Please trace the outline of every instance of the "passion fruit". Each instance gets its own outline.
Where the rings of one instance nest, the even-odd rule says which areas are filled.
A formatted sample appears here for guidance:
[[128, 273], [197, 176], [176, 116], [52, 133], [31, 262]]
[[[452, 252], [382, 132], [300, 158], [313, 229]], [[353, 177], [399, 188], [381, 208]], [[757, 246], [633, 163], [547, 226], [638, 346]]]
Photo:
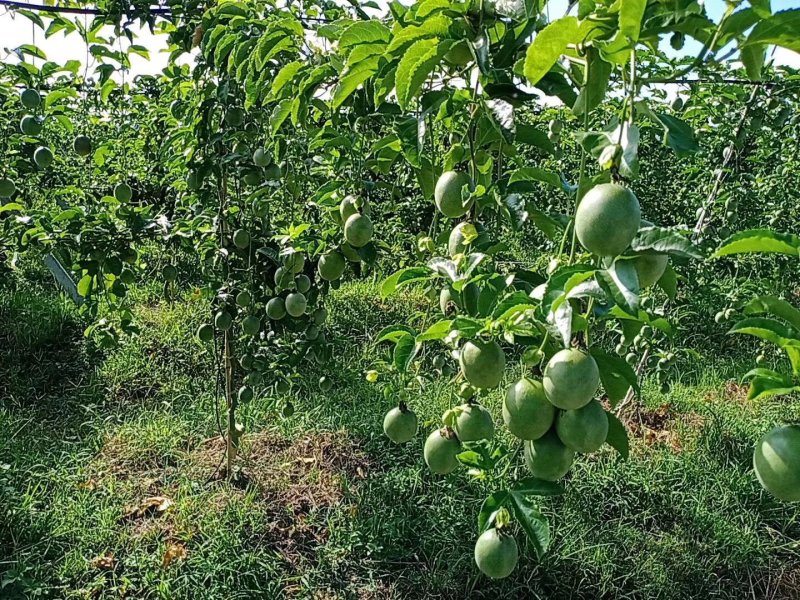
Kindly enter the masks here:
[[774, 428], [762, 437], [756, 445], [753, 459], [754, 469], [757, 477], [762, 486], [775, 497], [786, 502], [800, 501], [800, 425], [788, 425]]
[[591, 356], [577, 349], [572, 348], [559, 351], [551, 358], [544, 370], [543, 385], [547, 397], [554, 406], [565, 410], [582, 408], [591, 400], [596, 392], [600, 382], [599, 370], [595, 361]]
[[118, 202], [123, 203], [128, 203], [132, 199], [133, 193], [132, 188], [126, 183], [122, 182], [117, 184], [114, 188], [113, 193], [114, 197]]
[[297, 292], [288, 294], [286, 298], [285, 303], [286, 310], [291, 317], [299, 317], [304, 314], [307, 306], [307, 300], [304, 294]]
[[450, 218], [457, 218], [463, 216], [471, 208], [471, 202], [464, 203], [462, 199], [462, 189], [466, 186], [470, 185], [470, 179], [466, 173], [453, 171], [446, 171], [441, 175], [437, 181], [434, 192], [435, 204], [442, 214]]
[[598, 401], [592, 400], [587, 405], [575, 410], [566, 410], [559, 415], [556, 424], [556, 430], [559, 438], [565, 446], [576, 452], [590, 453], [598, 450], [603, 444], [607, 438], [609, 426], [607, 414]]
[[448, 428], [443, 428], [433, 431], [428, 437], [424, 445], [423, 455], [426, 463], [432, 472], [439, 474], [448, 474], [455, 470], [459, 465], [457, 457], [461, 451], [461, 447], [454, 431]]
[[469, 442], [492, 439], [494, 435], [494, 424], [490, 412], [485, 408], [478, 404], [467, 403], [460, 406], [458, 415], [456, 419], [455, 430], [460, 441], [465, 442]]
[[495, 340], [484, 341], [478, 339], [465, 342], [459, 354], [459, 362], [463, 373], [468, 382], [476, 388], [494, 388], [501, 382], [505, 366], [505, 356], [501, 347]]
[[641, 222], [641, 211], [638, 199], [629, 189], [614, 183], [606, 183], [595, 186], [584, 195], [575, 213], [575, 232], [580, 243], [590, 252], [599, 256], [616, 256], [622, 254], [629, 246], [639, 229]]
[[359, 248], [364, 246], [371, 241], [373, 234], [373, 224], [368, 216], [361, 214], [354, 214], [349, 217], [346, 222], [344, 228], [344, 236], [347, 243], [354, 248]]
[[490, 528], [479, 537], [475, 545], [474, 556], [477, 566], [483, 574], [493, 579], [505, 578], [512, 573], [518, 562], [519, 554], [517, 544], [513, 536], [495, 528]]
[[548, 401], [541, 382], [527, 378], [523, 378], [512, 385], [507, 389], [503, 405], [503, 419], [510, 432], [517, 437], [524, 440], [534, 440], [543, 436], [551, 427], [555, 418], [555, 407]]
[[526, 465], [533, 476], [543, 480], [555, 481], [563, 477], [569, 470], [574, 460], [575, 452], [564, 445], [559, 438], [555, 429], [551, 429], [543, 436], [536, 440], [524, 442], [524, 457]]
[[415, 413], [411, 410], [404, 406], [392, 408], [385, 416], [383, 423], [384, 432], [394, 443], [401, 444], [408, 442], [415, 436], [417, 429], [418, 421]]
[[321, 256], [318, 263], [318, 271], [321, 278], [327, 281], [334, 281], [339, 279], [343, 273], [346, 265], [345, 261], [342, 255], [336, 252], [329, 252]]
[[649, 287], [656, 283], [663, 275], [666, 270], [669, 260], [669, 256], [665, 254], [649, 253], [641, 253], [633, 261], [637, 272], [639, 283], [639, 287], [642, 289]]
[[286, 309], [284, 300], [278, 296], [269, 300], [266, 305], [266, 315], [272, 320], [280, 320], [286, 316]]

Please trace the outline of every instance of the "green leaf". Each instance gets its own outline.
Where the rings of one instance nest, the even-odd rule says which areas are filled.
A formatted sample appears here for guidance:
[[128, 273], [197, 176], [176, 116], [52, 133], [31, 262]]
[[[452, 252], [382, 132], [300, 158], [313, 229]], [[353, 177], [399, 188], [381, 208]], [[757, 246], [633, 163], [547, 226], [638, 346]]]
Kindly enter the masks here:
[[670, 254], [690, 258], [701, 259], [705, 257], [702, 251], [687, 238], [674, 229], [653, 226], [641, 228], [638, 232], [631, 244], [631, 249], [635, 252], [653, 251], [662, 254]]
[[419, 26], [408, 26], [395, 33], [387, 49], [387, 53], [397, 55], [408, 46], [414, 42], [427, 38], [447, 36], [450, 25], [453, 20], [443, 15], [437, 14], [426, 19], [426, 21]]
[[555, 148], [545, 132], [530, 125], [518, 124], [516, 128], [515, 140], [517, 143], [535, 146], [547, 153], [551, 154], [555, 154]]
[[606, 412], [608, 419], [609, 427], [606, 442], [611, 446], [625, 459], [629, 459], [629, 439], [627, 430], [618, 418], [612, 413]]
[[723, 242], [711, 257], [716, 258], [735, 254], [754, 253], [777, 253], [795, 256], [799, 255], [800, 243], [800, 237], [793, 234], [781, 233], [766, 229], [753, 229], [736, 233]]
[[484, 500], [478, 515], [478, 533], [482, 533], [492, 526], [495, 517], [497, 513], [507, 502], [509, 498], [509, 491], [502, 490], [493, 493]]
[[699, 151], [699, 146], [696, 141], [692, 127], [685, 122], [673, 116], [662, 113], [653, 113], [657, 119], [664, 127], [664, 142], [680, 157]]
[[740, 53], [740, 57], [749, 78], [756, 81], [760, 80], [762, 76], [762, 70], [766, 56], [766, 46], [762, 45], [752, 45], [741, 48]]
[[342, 76], [337, 86], [332, 99], [332, 105], [334, 109], [338, 109], [345, 100], [363, 83], [370, 77], [377, 72], [381, 56], [376, 55], [357, 63]]
[[83, 297], [87, 297], [91, 290], [93, 281], [93, 276], [87, 274], [82, 277], [77, 284], [77, 288], [79, 295]]
[[647, 0], [620, 0], [619, 23], [619, 28], [621, 33], [633, 42], [637, 42], [639, 38], [641, 24], [645, 9], [647, 4]]
[[752, 315], [768, 313], [785, 320], [800, 332], [800, 311], [788, 302], [773, 296], [762, 296], [753, 299], [744, 306], [744, 313], [748, 315]]
[[538, 558], [542, 558], [546, 553], [551, 541], [551, 535], [548, 520], [530, 500], [524, 495], [518, 492], [510, 491], [510, 503], [513, 508], [515, 518], [521, 527], [525, 532], [529, 541], [533, 547]]
[[770, 17], [760, 22], [755, 26], [745, 42], [744, 46], [772, 44], [786, 48], [796, 52], [800, 52], [800, 9], [791, 9], [776, 13]]
[[442, 320], [430, 326], [427, 330], [416, 337], [416, 341], [419, 342], [444, 339], [450, 333], [453, 322], [452, 320]]
[[385, 298], [394, 293], [396, 289], [406, 284], [430, 279], [431, 275], [430, 269], [426, 267], [408, 267], [396, 272], [385, 279], [381, 285], [380, 292], [382, 297]]
[[509, 189], [512, 191], [531, 191], [531, 187], [519, 186], [514, 186], [515, 183], [528, 183], [534, 181], [545, 183], [561, 191], [562, 187], [561, 179], [557, 173], [536, 167], [525, 167], [516, 170], [511, 175], [509, 181]]
[[544, 480], [534, 477], [529, 477], [517, 481], [512, 487], [511, 491], [517, 493], [527, 495], [550, 496], [560, 495], [565, 492], [564, 485], [555, 482]]
[[528, 48], [524, 64], [524, 74], [531, 85], [536, 85], [551, 68], [566, 49], [568, 45], [578, 41], [579, 27], [577, 18], [573, 16], [566, 16], [547, 25], [534, 39]]
[[623, 399], [632, 387], [638, 395], [640, 390], [636, 374], [632, 367], [621, 357], [606, 352], [599, 347], [593, 346], [588, 350], [597, 363], [603, 387], [613, 407]]
[[393, 355], [393, 362], [396, 369], [401, 373], [406, 373], [410, 364], [416, 356], [420, 348], [420, 344], [417, 343], [412, 335], [406, 334], [399, 339], [396, 344]]
[[344, 31], [339, 39], [339, 48], [346, 48], [361, 44], [379, 42], [388, 42], [390, 38], [391, 33], [389, 29], [379, 21], [374, 20], [355, 22]]
[[305, 63], [302, 61], [293, 61], [283, 66], [279, 72], [276, 75], [273, 81], [271, 91], [271, 95], [273, 98], [278, 96], [282, 89], [293, 80], [295, 76]]
[[389, 342], [395, 344], [403, 337], [407, 335], [415, 336], [415, 332], [414, 329], [406, 325], [396, 324], [394, 325], [389, 325], [381, 330], [376, 337], [375, 343], [376, 345], [383, 342]]
[[579, 95], [575, 103], [572, 108], [572, 112], [577, 116], [581, 116], [586, 112], [590, 112], [595, 108], [604, 100], [610, 77], [613, 68], [611, 64], [602, 59], [597, 49], [593, 48], [589, 48], [586, 57], [588, 64], [588, 78], [587, 85], [583, 86]]
[[763, 368], [756, 368], [744, 375], [743, 379], [751, 379], [750, 387], [748, 393], [748, 400], [752, 400], [780, 395], [785, 395], [800, 391], [800, 386], [796, 386], [790, 376], [771, 370]]
[[283, 100], [276, 105], [271, 114], [270, 119], [270, 130], [273, 135], [277, 133], [281, 126], [289, 116], [292, 110], [293, 98], [289, 98]]
[[408, 108], [409, 104], [428, 76], [439, 63], [452, 45], [452, 41], [441, 42], [436, 38], [419, 40], [410, 46], [400, 60], [395, 78], [395, 87], [399, 104], [404, 110]]
[[638, 314], [639, 302], [639, 292], [638, 275], [632, 261], [616, 260], [609, 269], [597, 270], [596, 275], [599, 284], [614, 300], [620, 308], [632, 315]]
[[662, 277], [657, 281], [657, 285], [664, 291], [671, 300], [675, 299], [677, 291], [677, 274], [670, 264], [668, 264]]

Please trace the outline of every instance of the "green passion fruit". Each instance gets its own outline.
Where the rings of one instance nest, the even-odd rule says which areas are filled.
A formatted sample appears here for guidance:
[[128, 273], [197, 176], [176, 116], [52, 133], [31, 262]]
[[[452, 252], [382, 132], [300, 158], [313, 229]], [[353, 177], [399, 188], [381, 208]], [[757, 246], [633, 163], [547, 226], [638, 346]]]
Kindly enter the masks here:
[[373, 224], [368, 216], [361, 214], [354, 214], [349, 217], [346, 222], [344, 228], [344, 236], [347, 243], [354, 248], [359, 248], [364, 246], [371, 241], [373, 234]]
[[474, 556], [477, 565], [481, 572], [488, 577], [494, 579], [504, 578], [511, 574], [517, 565], [519, 557], [518, 546], [513, 536], [495, 528], [491, 528], [480, 535], [475, 545]]
[[226, 331], [230, 329], [232, 325], [233, 320], [231, 314], [225, 310], [221, 310], [216, 313], [214, 320], [214, 323], [216, 328], [221, 331]]
[[331, 379], [325, 376], [321, 376], [319, 380], [319, 387], [322, 392], [328, 392], [333, 388], [333, 383]]
[[249, 386], [246, 385], [239, 388], [237, 396], [240, 403], [246, 403], [251, 402], [254, 396], [253, 389]]
[[463, 67], [473, 60], [473, 56], [468, 43], [466, 40], [462, 40], [452, 46], [449, 51], [445, 54], [444, 59], [449, 65], [456, 67]]
[[307, 306], [307, 300], [304, 294], [297, 292], [291, 293], [286, 297], [285, 304], [286, 310], [291, 317], [299, 317], [304, 314]]
[[321, 255], [318, 264], [318, 271], [321, 278], [327, 281], [334, 281], [339, 279], [343, 273], [346, 265], [344, 257], [337, 252], [332, 252]]
[[800, 501], [800, 425], [788, 425], [774, 428], [762, 437], [756, 445], [753, 459], [754, 469], [758, 479], [762, 486], [775, 497], [786, 502]]
[[305, 263], [305, 258], [303, 253], [293, 250], [283, 256], [283, 265], [294, 274], [300, 273], [304, 269]]
[[169, 264], [164, 266], [161, 273], [164, 280], [168, 282], [172, 282], [176, 280], [178, 276], [178, 270], [173, 264]]
[[5, 198], [9, 198], [15, 194], [16, 190], [16, 186], [13, 180], [6, 178], [0, 178], [0, 197]]
[[441, 213], [450, 218], [457, 218], [463, 216], [468, 211], [471, 206], [471, 202], [464, 203], [462, 199], [462, 190], [464, 186], [470, 185], [470, 179], [466, 173], [453, 171], [446, 171], [439, 178], [435, 186], [434, 195], [435, 204]]
[[481, 440], [489, 440], [493, 438], [495, 427], [490, 412], [482, 406], [477, 404], [467, 403], [460, 405], [455, 425], [455, 430], [460, 441], [465, 442], [471, 442]]
[[43, 146], [39, 146], [35, 151], [33, 156], [34, 162], [39, 169], [45, 169], [49, 167], [52, 163], [54, 159], [53, 152], [48, 148]]
[[633, 262], [637, 272], [640, 288], [643, 289], [654, 285], [663, 275], [666, 270], [669, 260], [668, 254], [646, 253], [638, 254]]
[[359, 263], [363, 261], [357, 250], [348, 243], [343, 243], [340, 247], [340, 251], [343, 256], [349, 261], [355, 263]]
[[358, 200], [355, 196], [349, 195], [340, 201], [339, 210], [342, 224], [346, 223], [350, 217], [359, 213], [357, 205]]
[[440, 309], [443, 315], [447, 315], [450, 304], [452, 301], [452, 294], [449, 286], [442, 288], [439, 298], [439, 303]]
[[384, 432], [394, 443], [401, 444], [408, 442], [413, 438], [417, 430], [418, 421], [414, 412], [404, 406], [392, 408], [384, 417], [383, 426]]
[[76, 154], [82, 157], [88, 156], [92, 151], [92, 144], [90, 138], [84, 135], [79, 135], [74, 138], [73, 143], [73, 148]]
[[[466, 253], [469, 249], [470, 245], [482, 240], [485, 236], [481, 233], [481, 229], [468, 222], [461, 222], [452, 229], [448, 241], [448, 250], [451, 257], [460, 254]], [[474, 237], [469, 244], [465, 241], [467, 237]]]
[[118, 202], [123, 203], [127, 203], [132, 199], [133, 193], [132, 188], [126, 183], [122, 182], [117, 184], [114, 188], [113, 193], [114, 197]]
[[266, 315], [272, 320], [280, 320], [286, 316], [286, 309], [284, 299], [276, 297], [269, 300], [266, 305]]
[[38, 117], [31, 115], [24, 115], [20, 122], [20, 130], [24, 135], [37, 136], [41, 133], [43, 127], [42, 120]]
[[234, 232], [232, 240], [235, 247], [242, 250], [247, 249], [250, 245], [251, 238], [249, 232], [243, 229], [239, 229]]
[[526, 465], [533, 476], [544, 480], [555, 481], [563, 477], [569, 470], [574, 460], [575, 452], [563, 444], [554, 429], [550, 429], [545, 435], [538, 439], [524, 442], [524, 458]]
[[457, 457], [461, 450], [461, 446], [455, 432], [449, 428], [443, 428], [433, 431], [428, 437], [424, 445], [423, 454], [425, 462], [431, 471], [438, 474], [448, 474], [455, 470], [460, 464]]
[[528, 378], [524, 378], [511, 385], [507, 390], [503, 405], [503, 419], [510, 432], [517, 437], [524, 440], [535, 440], [544, 435], [551, 427], [555, 418], [555, 407], [548, 401], [542, 383]]
[[236, 303], [238, 307], [244, 308], [248, 307], [252, 302], [252, 296], [250, 292], [246, 290], [241, 290], [236, 296]]
[[199, 340], [205, 343], [209, 343], [213, 340], [214, 336], [214, 331], [213, 327], [209, 324], [203, 324], [198, 327], [196, 334]]
[[253, 315], [248, 315], [243, 319], [242, 324], [242, 330], [245, 335], [253, 336], [257, 335], [261, 327], [261, 321], [257, 316]]
[[20, 98], [21, 102], [25, 108], [34, 109], [40, 106], [41, 102], [41, 97], [38, 91], [30, 88], [23, 90], [20, 94]]
[[252, 159], [254, 164], [258, 167], [267, 167], [271, 162], [271, 158], [263, 148], [259, 148], [254, 151]]
[[607, 438], [609, 426], [607, 414], [598, 401], [592, 400], [587, 405], [575, 410], [566, 410], [559, 415], [556, 424], [556, 431], [560, 440], [569, 448], [577, 452], [590, 453], [599, 450]]
[[463, 346], [459, 354], [459, 362], [463, 373], [468, 382], [476, 388], [494, 388], [501, 382], [505, 366], [505, 356], [501, 347], [495, 340], [484, 341], [480, 340], [469, 340]]
[[554, 406], [566, 410], [580, 408], [588, 403], [596, 392], [600, 382], [598, 365], [591, 356], [577, 349], [572, 348], [562, 350], [554, 354], [544, 369], [543, 385], [547, 397]]
[[238, 127], [242, 125], [244, 121], [244, 112], [242, 108], [238, 107], [231, 107], [226, 110], [224, 118], [226, 123], [233, 127]]
[[638, 199], [629, 189], [615, 183], [606, 183], [595, 186], [586, 193], [580, 202], [575, 214], [575, 230], [578, 240], [589, 252], [601, 256], [616, 256], [622, 254], [629, 246], [639, 229], [641, 222], [641, 211]]

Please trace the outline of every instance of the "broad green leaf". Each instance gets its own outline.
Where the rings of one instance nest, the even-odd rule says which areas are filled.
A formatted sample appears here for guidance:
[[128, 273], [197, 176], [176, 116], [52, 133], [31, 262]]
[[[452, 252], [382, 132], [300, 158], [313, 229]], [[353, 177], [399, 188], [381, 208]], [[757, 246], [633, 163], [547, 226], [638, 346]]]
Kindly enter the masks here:
[[395, 344], [403, 337], [407, 335], [415, 336], [415, 332], [414, 329], [406, 325], [395, 324], [397, 325], [389, 325], [381, 330], [376, 337], [375, 344], [389, 341], [388, 342]]
[[278, 96], [283, 88], [293, 80], [295, 76], [305, 64], [303, 61], [293, 61], [283, 66], [274, 78], [271, 89], [271, 96], [274, 98]]
[[690, 258], [701, 259], [705, 257], [700, 248], [692, 243], [690, 239], [682, 235], [674, 229], [653, 226], [641, 228], [638, 232], [631, 244], [631, 249], [635, 252], [652, 251], [663, 254], [670, 254]]
[[590, 353], [597, 363], [603, 387], [613, 407], [625, 397], [631, 387], [636, 393], [640, 393], [639, 385], [635, 371], [622, 357], [608, 353], [598, 347], [594, 346], [590, 348]]
[[545, 555], [550, 544], [551, 536], [548, 520], [530, 500], [524, 495], [518, 492], [510, 491], [510, 503], [513, 508], [515, 518], [526, 534], [530, 543], [533, 547], [538, 558], [542, 558]]
[[768, 369], [762, 368], [756, 368], [744, 375], [743, 379], [751, 379], [750, 386], [748, 393], [748, 399], [752, 400], [780, 395], [785, 395], [800, 391], [800, 386], [795, 385], [791, 377], [787, 375]]
[[420, 346], [411, 334], [406, 334], [398, 339], [393, 354], [393, 364], [399, 373], [407, 373], [409, 366], [418, 353]]
[[711, 257], [716, 258], [735, 254], [754, 253], [777, 253], [797, 256], [800, 250], [800, 237], [793, 234], [775, 232], [767, 229], [753, 229], [736, 233], [723, 242]]
[[344, 31], [339, 39], [339, 48], [345, 48], [360, 44], [389, 41], [391, 32], [387, 27], [377, 20], [355, 22]]
[[744, 46], [771, 44], [783, 47], [796, 52], [800, 52], [800, 9], [796, 8], [776, 13], [770, 17], [756, 24], [746, 41]]
[[629, 456], [629, 439], [627, 430], [618, 418], [612, 413], [606, 412], [608, 419], [609, 427], [606, 442], [611, 446], [626, 460]]
[[637, 315], [639, 306], [639, 290], [638, 275], [635, 268], [631, 261], [617, 260], [607, 269], [601, 269], [596, 272], [597, 281], [614, 300], [618, 306], [631, 315]]
[[92, 286], [93, 276], [87, 274], [82, 277], [79, 281], [77, 285], [77, 289], [80, 296], [85, 297], [90, 293]]
[[415, 95], [425, 80], [442, 59], [452, 45], [452, 41], [441, 42], [436, 38], [420, 40], [411, 45], [403, 55], [399, 62], [395, 78], [395, 87], [397, 94], [398, 102], [403, 109], [407, 109]]
[[381, 296], [385, 298], [394, 293], [397, 288], [408, 283], [427, 280], [431, 278], [431, 272], [429, 268], [425, 267], [408, 267], [396, 272], [384, 280], [380, 287]]
[[800, 311], [785, 300], [780, 299], [774, 296], [762, 296], [753, 299], [744, 306], [744, 313], [748, 315], [752, 315], [768, 313], [783, 319], [792, 325], [796, 330], [800, 331]]
[[448, 31], [452, 20], [444, 15], [435, 15], [428, 18], [425, 22], [418, 26], [413, 25], [406, 27], [395, 33], [387, 49], [387, 53], [396, 55], [414, 42], [424, 39], [433, 37], [438, 38], [443, 37], [448, 35]]
[[561, 178], [554, 172], [536, 167], [525, 167], [516, 170], [511, 175], [509, 181], [509, 186], [511, 190], [524, 191], [530, 191], [530, 188], [524, 190], [524, 186], [514, 186], [513, 184], [521, 182], [528, 183], [534, 181], [545, 183], [557, 189], [562, 190]]
[[272, 135], [276, 134], [284, 122], [289, 116], [292, 110], [293, 98], [289, 98], [283, 100], [276, 105], [273, 110], [270, 117], [270, 128]]
[[345, 100], [363, 83], [370, 77], [377, 72], [381, 56], [376, 55], [357, 63], [341, 77], [332, 98], [332, 105], [334, 109], [338, 109]]
[[620, 0], [619, 21], [619, 28], [621, 33], [633, 42], [638, 42], [642, 19], [647, 4], [647, 0]]
[[568, 45], [578, 41], [579, 28], [577, 18], [573, 16], [566, 16], [547, 25], [534, 39], [528, 48], [524, 64], [524, 74], [530, 85], [536, 85], [551, 68], [566, 49]]
[[675, 299], [677, 291], [677, 274], [670, 264], [668, 264], [662, 277], [657, 281], [657, 285], [664, 291], [671, 300]]
[[588, 79], [587, 84], [582, 89], [575, 103], [572, 107], [572, 112], [577, 116], [581, 116], [586, 112], [590, 112], [595, 108], [604, 100], [610, 77], [612, 70], [612, 65], [601, 58], [600, 53], [594, 48], [589, 48], [586, 57], [588, 64]]
[[520, 144], [533, 145], [547, 153], [551, 154], [555, 153], [555, 148], [545, 132], [533, 126], [529, 125], [518, 124], [516, 128], [515, 141]]
[[426, 341], [443, 339], [448, 336], [451, 330], [453, 322], [452, 320], [442, 320], [430, 326], [427, 330], [416, 337], [417, 343]]
[[517, 493], [527, 495], [549, 496], [562, 495], [565, 491], [564, 486], [560, 483], [544, 480], [534, 477], [528, 477], [517, 481], [512, 487], [511, 491]]

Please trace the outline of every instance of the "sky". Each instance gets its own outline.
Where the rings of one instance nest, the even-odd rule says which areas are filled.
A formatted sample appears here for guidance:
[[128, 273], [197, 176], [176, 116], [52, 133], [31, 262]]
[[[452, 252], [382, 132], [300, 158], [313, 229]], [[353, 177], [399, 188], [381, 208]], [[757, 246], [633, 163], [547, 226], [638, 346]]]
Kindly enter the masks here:
[[[84, 62], [86, 55], [86, 48], [77, 33], [65, 37], [61, 32], [45, 40], [43, 30], [36, 28], [23, 16], [15, 15], [0, 6], [0, 48], [14, 48], [22, 44], [34, 43], [44, 51], [48, 58], [62, 63], [74, 59]], [[131, 57], [131, 75], [144, 74], [157, 74], [166, 66], [167, 60], [165, 35], [153, 35], [146, 29], [138, 30], [136, 42], [150, 49], [151, 61], [135, 55]], [[774, 54], [775, 64], [800, 68], [800, 54], [779, 47]], [[552, 18], [556, 18], [564, 13], [568, 0], [550, 0], [547, 5], [547, 11]], [[706, 0], [705, 4], [712, 17], [719, 18], [725, 7], [725, 0]], [[800, 0], [772, 0], [773, 12], [793, 8], [800, 8]], [[695, 53], [699, 50], [699, 45], [686, 44], [684, 52]], [[387, 5], [387, 0], [377, 0], [380, 5]], [[411, 0], [403, 0], [407, 5]]]

